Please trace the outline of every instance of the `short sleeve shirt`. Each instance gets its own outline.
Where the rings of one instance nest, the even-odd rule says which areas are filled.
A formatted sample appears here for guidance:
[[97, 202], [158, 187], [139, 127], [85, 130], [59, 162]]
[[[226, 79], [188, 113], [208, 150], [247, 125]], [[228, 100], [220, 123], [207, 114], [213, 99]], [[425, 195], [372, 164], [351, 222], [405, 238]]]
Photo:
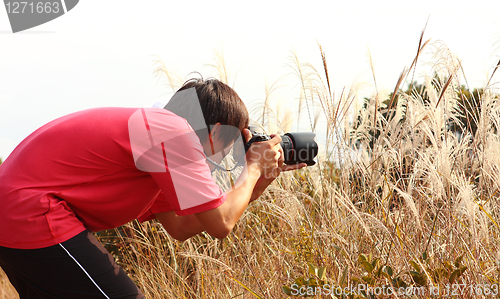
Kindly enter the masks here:
[[117, 227], [135, 219], [143, 221], [155, 218], [153, 214], [174, 211], [179, 215], [193, 214], [216, 208], [226, 200], [226, 196], [215, 183], [211, 176], [200, 140], [185, 119], [161, 108], [95, 108], [74, 113], [55, 120], [41, 127], [21, 142], [0, 167], [0, 246], [25, 249], [42, 248], [65, 241], [84, 230], [98, 231]]

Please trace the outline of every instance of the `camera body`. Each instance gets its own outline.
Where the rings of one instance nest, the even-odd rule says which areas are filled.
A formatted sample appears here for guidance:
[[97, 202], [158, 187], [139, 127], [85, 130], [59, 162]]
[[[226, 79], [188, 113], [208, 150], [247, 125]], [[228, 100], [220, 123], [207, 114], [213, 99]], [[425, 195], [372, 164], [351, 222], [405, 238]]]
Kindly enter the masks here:
[[[316, 133], [308, 132], [294, 132], [292, 133], [287, 133], [281, 136], [282, 140], [280, 144], [283, 150], [284, 156], [284, 163], [288, 165], [303, 163], [305, 163], [309, 166], [317, 164], [314, 160], [318, 152], [318, 146], [314, 139]], [[257, 127], [251, 126], [247, 128], [252, 132], [252, 138], [244, 145], [245, 153], [248, 151], [252, 143], [257, 142], [270, 140], [272, 138]]]

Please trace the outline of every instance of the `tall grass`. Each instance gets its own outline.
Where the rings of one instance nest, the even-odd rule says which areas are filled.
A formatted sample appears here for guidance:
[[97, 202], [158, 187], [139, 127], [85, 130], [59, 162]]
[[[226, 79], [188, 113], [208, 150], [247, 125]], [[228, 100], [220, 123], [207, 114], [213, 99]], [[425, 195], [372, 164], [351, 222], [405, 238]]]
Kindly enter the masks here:
[[[415, 60], [402, 73], [391, 96], [386, 99], [377, 91], [358, 111], [356, 89], [344, 90], [337, 95], [330, 88], [325, 53], [320, 48], [323, 64], [319, 70], [309, 64], [300, 63], [296, 55], [292, 57], [294, 70], [301, 85], [300, 110], [309, 105], [313, 130], [315, 126], [313, 109], [321, 108], [327, 123], [327, 150], [322, 156], [317, 166], [282, 175], [245, 213], [230, 236], [221, 241], [202, 234], [184, 242], [173, 241], [157, 223], [132, 224], [134, 237], [123, 241], [130, 245], [124, 262], [131, 267], [131, 275], [150, 298], [286, 298], [281, 286], [310, 277], [309, 265], [326, 268], [326, 281], [332, 285], [343, 285], [364, 282], [372, 286], [395, 285], [441, 287], [441, 291], [460, 282], [457, 298], [482, 298], [476, 286], [497, 288], [500, 274], [499, 259], [499, 205], [498, 201], [500, 182], [500, 105], [498, 96], [489, 84], [477, 100], [481, 108], [477, 118], [470, 118], [479, 127], [473, 135], [462, 123], [462, 135], [452, 130], [450, 124], [457, 122], [464, 110], [460, 108], [460, 89], [465, 79], [459, 62], [445, 47], [420, 39]], [[411, 88], [422, 51], [429, 46], [435, 46], [434, 66], [428, 76], [421, 78], [423, 89]], [[266, 94], [265, 108], [257, 116], [262, 124], [272, 121], [271, 105]], [[400, 89], [408, 83], [412, 92], [404, 94]], [[373, 267], [366, 266], [368, 260]]]
[[[467, 116], [479, 128], [473, 134], [462, 123], [462, 134], [457, 134], [449, 124], [457, 122], [465, 111], [460, 108], [460, 89], [466, 82], [459, 62], [444, 45], [437, 46], [421, 38], [418, 44], [417, 55], [397, 81], [392, 95], [386, 97], [378, 90], [360, 107], [356, 88], [347, 88], [337, 93], [331, 90], [326, 55], [320, 47], [323, 65], [319, 68], [300, 62], [296, 54], [291, 57], [293, 70], [301, 86], [299, 111], [309, 114], [312, 130], [318, 126], [317, 110], [326, 118], [326, 144], [317, 166], [283, 174], [266, 191], [259, 200], [251, 204], [229, 236], [221, 241], [203, 233], [184, 242], [174, 241], [157, 222], [130, 223], [120, 229], [115, 237], [102, 239], [148, 298], [287, 298], [281, 286], [303, 282], [316, 274], [314, 267], [327, 269], [324, 278], [330, 285], [343, 286], [364, 283], [373, 287], [386, 285], [440, 287], [441, 292], [454, 283], [461, 283], [457, 298], [490, 298], [477, 293], [476, 286], [498, 287], [500, 276], [499, 236], [500, 140], [500, 101], [493, 88], [495, 80], [491, 79], [477, 101], [482, 109], [476, 116]], [[289, 123], [290, 115], [275, 113], [270, 96], [278, 85], [268, 86], [263, 108], [255, 117], [262, 125]], [[427, 76], [420, 79], [425, 89], [412, 88], [421, 53], [431, 45], [435, 46], [434, 67]], [[159, 61], [157, 74], [175, 79]], [[404, 93], [400, 89], [408, 83], [412, 92]], [[429, 298], [429, 293], [412, 297]], [[226, 74], [226, 67], [215, 63]], [[360, 299], [371, 296], [359, 293]]]

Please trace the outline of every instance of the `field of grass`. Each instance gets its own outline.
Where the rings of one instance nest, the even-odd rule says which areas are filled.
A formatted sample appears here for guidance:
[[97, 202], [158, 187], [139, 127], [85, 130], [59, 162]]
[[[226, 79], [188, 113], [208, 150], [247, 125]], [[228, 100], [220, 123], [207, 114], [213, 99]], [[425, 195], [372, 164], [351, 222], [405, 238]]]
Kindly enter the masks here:
[[[412, 78], [419, 63], [418, 54], [410, 68], [404, 70], [392, 94], [386, 97], [376, 92], [360, 106], [355, 90], [336, 94], [329, 89], [327, 61], [319, 68], [297, 62], [294, 67], [301, 85], [301, 109], [314, 106], [325, 114], [327, 125], [327, 141], [317, 166], [282, 174], [256, 202], [252, 203], [230, 235], [221, 242], [203, 233], [185, 242], [174, 241], [157, 222], [131, 223], [115, 231], [99, 234], [102, 241], [149, 298], [285, 298], [303, 294], [318, 298], [341, 298], [340, 289], [346, 298], [491, 298], [500, 292], [500, 226], [499, 202], [500, 174], [500, 103], [493, 79], [474, 97], [463, 97], [463, 86], [468, 87], [459, 63], [443, 49], [430, 74], [424, 78]], [[9, 290], [1, 283], [0, 298], [6, 298]], [[421, 39], [418, 53], [422, 53], [429, 44]], [[491, 69], [492, 79], [498, 64]], [[409, 90], [401, 92], [407, 84]]]
[[[327, 62], [324, 58], [320, 73], [311, 65], [299, 63], [296, 56], [294, 70], [301, 85], [301, 109], [319, 107], [326, 117], [328, 135], [326, 149], [317, 166], [282, 175], [259, 200], [251, 205], [229, 237], [221, 241], [204, 234], [182, 243], [172, 240], [156, 222], [142, 224], [132, 223], [121, 233], [125, 237], [113, 247], [124, 266], [149, 298], [282, 298], [303, 294], [326, 298], [338, 297], [353, 298], [397, 297], [402, 298], [452, 297], [459, 298], [487, 298], [497, 293], [500, 273], [499, 254], [499, 216], [500, 152], [500, 103], [492, 81], [478, 93], [466, 96], [464, 90], [468, 89], [458, 61], [442, 45], [431, 73], [417, 84], [412, 83], [419, 56], [428, 43], [420, 40], [419, 53], [409, 68], [403, 71], [394, 92], [385, 98], [376, 93], [360, 107], [355, 90], [336, 95], [329, 89]], [[266, 100], [266, 109], [260, 117], [267, 126], [289, 123], [286, 119], [272, 119], [272, 106]], [[317, 119], [314, 114], [311, 118], [313, 128]], [[492, 78], [496, 69], [494, 65], [491, 71]]]

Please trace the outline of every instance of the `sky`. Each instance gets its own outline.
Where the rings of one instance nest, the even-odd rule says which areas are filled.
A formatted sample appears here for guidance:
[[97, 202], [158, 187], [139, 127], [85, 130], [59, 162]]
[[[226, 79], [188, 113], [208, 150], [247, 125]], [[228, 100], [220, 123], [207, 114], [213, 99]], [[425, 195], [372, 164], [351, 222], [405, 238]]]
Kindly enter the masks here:
[[[150, 107], [157, 102], [166, 103], [173, 93], [172, 89], [154, 75], [155, 61], [161, 60], [169, 70], [184, 80], [195, 70], [205, 77], [218, 75], [213, 67], [217, 53], [222, 53], [230, 76], [230, 83], [250, 109], [265, 98], [265, 87], [279, 80], [279, 87], [274, 96], [286, 106], [293, 107], [299, 93], [298, 81], [290, 65], [292, 52], [303, 62], [321, 68], [320, 44], [325, 52], [333, 90], [337, 93], [351, 86], [362, 86], [359, 94], [368, 96], [375, 91], [373, 76], [369, 61], [371, 55], [378, 90], [393, 90], [403, 68], [410, 66], [416, 52], [421, 33], [425, 26], [424, 40], [431, 40], [421, 61], [432, 63], [433, 47], [444, 43], [461, 61], [470, 87], [483, 87], [500, 57], [500, 1], [375, 1], [254, 1], [246, 3], [238, 1], [149, 1], [83, 0], [68, 13], [48, 23], [17, 33], [12, 33], [5, 8], [0, 6], [0, 158], [6, 159], [16, 145], [37, 128], [58, 117], [80, 110], [101, 106]], [[500, 81], [496, 75], [493, 82]]]

